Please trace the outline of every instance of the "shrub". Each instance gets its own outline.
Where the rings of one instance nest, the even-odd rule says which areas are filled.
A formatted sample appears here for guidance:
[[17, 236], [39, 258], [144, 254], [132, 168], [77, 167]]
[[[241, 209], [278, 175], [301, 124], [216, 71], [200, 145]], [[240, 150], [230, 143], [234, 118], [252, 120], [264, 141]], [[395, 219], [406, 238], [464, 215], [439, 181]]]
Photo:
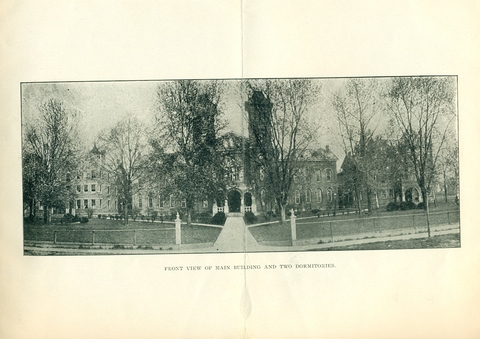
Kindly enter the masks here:
[[101, 216], [103, 215], [99, 214], [97, 215], [98, 219], [101, 219], [103, 217]]
[[211, 224], [218, 225], [224, 225], [224, 224], [226, 220], [226, 216], [224, 212], [217, 212], [212, 218], [210, 222]]
[[415, 207], [418, 209], [422, 209], [422, 211], [425, 207], [425, 203], [421, 202]]
[[131, 211], [131, 216], [133, 220], [134, 221], [135, 221], [137, 217], [138, 217], [140, 213], [140, 209], [138, 208], [132, 208]]
[[87, 217], [81, 217], [80, 221], [81, 223], [85, 223], [89, 222], [89, 218]]
[[80, 217], [77, 215], [76, 214], [73, 218], [72, 222], [79, 222], [80, 221]]
[[247, 225], [248, 224], [253, 224], [257, 221], [257, 217], [254, 213], [249, 211], [250, 212], [245, 212], [244, 218]]
[[158, 212], [154, 210], [154, 211], [151, 212], [151, 220], [153, 223], [156, 219], [158, 215]]
[[64, 218], [64, 222], [67, 223], [71, 223], [73, 222], [75, 217], [72, 214], [68, 213], [66, 214], [65, 214], [63, 218]]
[[318, 215], [320, 212], [320, 210], [318, 209], [312, 209], [311, 212], [313, 215]]
[[87, 215], [89, 219], [92, 218], [94, 210], [92, 208], [88, 208], [86, 209]]
[[202, 212], [195, 214], [193, 218], [196, 222], [205, 223], [209, 223], [212, 217], [211, 212], [207, 211], [206, 212]]
[[414, 202], [410, 201], [408, 202], [406, 202], [407, 208], [408, 209], [416, 209], [417, 207], [417, 206]]
[[387, 211], [393, 211], [398, 210], [399, 206], [398, 204], [397, 206], [397, 204], [393, 202], [389, 202], [386, 207]]

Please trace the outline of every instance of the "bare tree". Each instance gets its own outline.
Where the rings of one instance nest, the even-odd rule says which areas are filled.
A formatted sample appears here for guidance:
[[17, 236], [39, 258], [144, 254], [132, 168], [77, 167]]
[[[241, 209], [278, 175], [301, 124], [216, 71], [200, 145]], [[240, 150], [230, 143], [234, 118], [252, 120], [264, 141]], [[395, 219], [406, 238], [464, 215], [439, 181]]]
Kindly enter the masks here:
[[406, 78], [393, 78], [388, 94], [388, 107], [395, 121], [403, 139], [407, 145], [409, 158], [417, 183], [420, 188], [426, 211], [428, 235], [430, 238], [430, 228], [428, 196], [435, 176], [440, 153], [444, 146], [447, 134], [452, 122], [456, 115], [455, 98], [455, 83], [453, 77], [410, 77]]
[[312, 142], [316, 131], [314, 124], [308, 120], [308, 111], [316, 98], [319, 89], [310, 79], [277, 79], [275, 80], [254, 80], [245, 82], [248, 98], [245, 106], [248, 113], [250, 159], [252, 163], [253, 170], [260, 170], [264, 172], [264, 185], [269, 196], [273, 197], [281, 213], [281, 222], [286, 223], [286, 208], [294, 175], [298, 173], [300, 162], [305, 157], [305, 152]]
[[458, 191], [459, 171], [458, 144], [454, 133], [451, 130], [447, 133], [443, 148], [440, 150], [438, 162], [438, 177], [437, 182], [443, 186], [444, 200], [446, 202], [448, 202], [448, 195], [450, 195], [452, 190], [456, 195]]
[[196, 201], [213, 200], [223, 177], [219, 172], [221, 168], [221, 161], [218, 149], [221, 145], [219, 134], [224, 127], [222, 105], [223, 83], [219, 81], [205, 81], [181, 80], [161, 84], [157, 92], [159, 105], [156, 117], [156, 128], [155, 137], [151, 140], [154, 150], [152, 163], [156, 164], [160, 172], [168, 173], [170, 186], [166, 188], [186, 201], [187, 221], [190, 226], [192, 213]]
[[345, 153], [350, 161], [349, 167], [350, 171], [347, 173], [352, 184], [359, 211], [362, 209], [360, 195], [363, 190], [366, 194], [368, 211], [372, 211], [372, 186], [374, 186], [373, 167], [374, 165], [369, 148], [375, 148], [373, 144], [373, 139], [376, 128], [375, 124], [377, 95], [377, 81], [374, 79], [349, 79], [346, 83], [344, 88], [335, 93], [332, 100], [332, 104], [336, 113], [336, 117], [339, 125], [342, 145]]
[[107, 173], [110, 182], [116, 187], [119, 201], [119, 212], [123, 213], [125, 218], [125, 222], [128, 223], [128, 215], [132, 208], [132, 197], [142, 189], [142, 181], [145, 175], [145, 156], [147, 144], [146, 140], [145, 127], [135, 118], [127, 118], [120, 121], [109, 130], [100, 133], [98, 139], [98, 144], [99, 148], [104, 155], [101, 164], [102, 171]]
[[63, 103], [54, 99], [51, 99], [39, 105], [38, 109], [40, 113], [39, 118], [34, 120], [26, 126], [24, 138], [23, 151], [24, 197], [30, 200], [30, 205], [32, 209], [35, 200], [40, 201], [43, 206], [43, 221], [48, 224], [51, 220], [50, 210], [54, 207], [64, 208], [66, 202], [70, 202], [74, 196], [74, 192], [68, 182], [68, 177], [71, 172], [75, 171], [77, 150], [76, 142], [78, 138], [78, 120], [77, 113], [64, 107]]

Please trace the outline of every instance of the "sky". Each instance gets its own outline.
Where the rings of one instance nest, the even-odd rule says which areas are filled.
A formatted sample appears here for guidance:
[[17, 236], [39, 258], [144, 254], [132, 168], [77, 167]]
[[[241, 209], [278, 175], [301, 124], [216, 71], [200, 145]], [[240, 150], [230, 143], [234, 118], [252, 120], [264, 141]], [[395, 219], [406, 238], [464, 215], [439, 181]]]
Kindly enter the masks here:
[[[51, 83], [22, 83], [22, 119], [23, 123], [30, 121], [39, 114], [37, 106], [51, 98], [62, 100], [66, 108], [75, 110], [80, 113], [80, 134], [86, 147], [92, 147], [95, 139], [102, 130], [107, 129], [123, 118], [134, 115], [140, 120], [149, 125], [157, 109], [157, 91], [160, 81], [117, 81], [113, 82], [73, 82]], [[318, 98], [309, 109], [309, 118], [320, 126], [317, 140], [313, 146], [326, 148], [326, 144], [339, 159], [336, 167], [339, 168], [344, 157], [339, 128], [331, 102], [333, 93], [339, 90], [345, 83], [347, 79], [337, 78], [315, 80], [321, 87]], [[228, 80], [224, 98], [224, 117], [228, 124], [225, 131], [233, 131], [241, 135], [242, 127], [242, 100], [238, 88], [238, 80]], [[386, 129], [388, 117], [383, 111], [376, 118], [374, 125], [378, 126], [377, 132], [382, 133]], [[245, 134], [247, 129], [244, 120]]]

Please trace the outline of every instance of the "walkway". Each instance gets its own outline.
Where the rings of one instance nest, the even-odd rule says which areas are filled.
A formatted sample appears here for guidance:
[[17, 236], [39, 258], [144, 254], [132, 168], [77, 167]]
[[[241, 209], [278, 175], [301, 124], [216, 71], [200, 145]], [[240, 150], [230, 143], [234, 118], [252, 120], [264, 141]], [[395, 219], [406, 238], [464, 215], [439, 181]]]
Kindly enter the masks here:
[[223, 252], [243, 252], [248, 251], [258, 246], [257, 242], [245, 226], [244, 220], [242, 216], [228, 216], [224, 226], [218, 238], [213, 247], [214, 251]]

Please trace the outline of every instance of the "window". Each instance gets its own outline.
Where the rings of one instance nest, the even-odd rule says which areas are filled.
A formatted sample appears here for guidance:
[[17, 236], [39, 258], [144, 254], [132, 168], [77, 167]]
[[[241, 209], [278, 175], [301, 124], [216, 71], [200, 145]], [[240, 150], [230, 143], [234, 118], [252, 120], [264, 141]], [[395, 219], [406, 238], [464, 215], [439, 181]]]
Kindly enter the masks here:
[[165, 200], [164, 202], [163, 197], [160, 197], [159, 200], [160, 208], [163, 208], [165, 204]]
[[326, 169], [326, 178], [327, 182], [330, 182], [332, 179], [332, 170], [330, 169]]
[[393, 189], [389, 189], [389, 196], [390, 198], [394, 198], [394, 190]]
[[110, 186], [107, 186], [107, 195], [110, 195]]
[[174, 208], [175, 206], [175, 201], [173, 197], [174, 196], [170, 196], [170, 208]]
[[107, 208], [110, 208], [110, 200], [107, 200]]
[[331, 188], [330, 187], [327, 191], [327, 200], [330, 202], [334, 201], [333, 200], [333, 192]]
[[117, 202], [115, 199], [114, 204], [114, 209], [117, 210]]
[[96, 207], [96, 201], [97, 200], [93, 199], [91, 201], [91, 207], [94, 208]]
[[311, 203], [311, 190], [309, 189], [307, 189], [306, 194], [306, 203]]
[[88, 192], [88, 185], [84, 185], [84, 192]]
[[182, 208], [186, 208], [186, 199], [183, 199], [181, 202], [181, 206]]
[[76, 177], [76, 179], [81, 179], [81, 173], [79, 172], [77, 172]]
[[387, 198], [387, 190], [382, 190], [382, 198]]
[[321, 172], [320, 170], [316, 170], [315, 173], [316, 181], [319, 182], [321, 181]]
[[96, 184], [91, 184], [91, 192], [95, 192], [96, 190]]
[[153, 199], [154, 198], [150, 197], [148, 199], [148, 204], [149, 208], [153, 208]]
[[96, 173], [93, 169], [91, 172], [91, 178], [94, 179], [96, 178]]
[[143, 197], [139, 196], [138, 201], [138, 207], [141, 208], [143, 207], [143, 203], [142, 198]]
[[77, 192], [81, 192], [81, 185], [77, 185]]
[[84, 208], [87, 209], [88, 207], [88, 199], [85, 199], [84, 202]]
[[319, 187], [316, 191], [316, 201], [320, 203], [323, 201], [323, 194], [321, 189]]
[[295, 204], [300, 204], [300, 193], [297, 189], [295, 192]]
[[81, 208], [81, 200], [76, 200], [76, 208], [79, 209]]
[[99, 199], [99, 208], [102, 208], [102, 199]]

